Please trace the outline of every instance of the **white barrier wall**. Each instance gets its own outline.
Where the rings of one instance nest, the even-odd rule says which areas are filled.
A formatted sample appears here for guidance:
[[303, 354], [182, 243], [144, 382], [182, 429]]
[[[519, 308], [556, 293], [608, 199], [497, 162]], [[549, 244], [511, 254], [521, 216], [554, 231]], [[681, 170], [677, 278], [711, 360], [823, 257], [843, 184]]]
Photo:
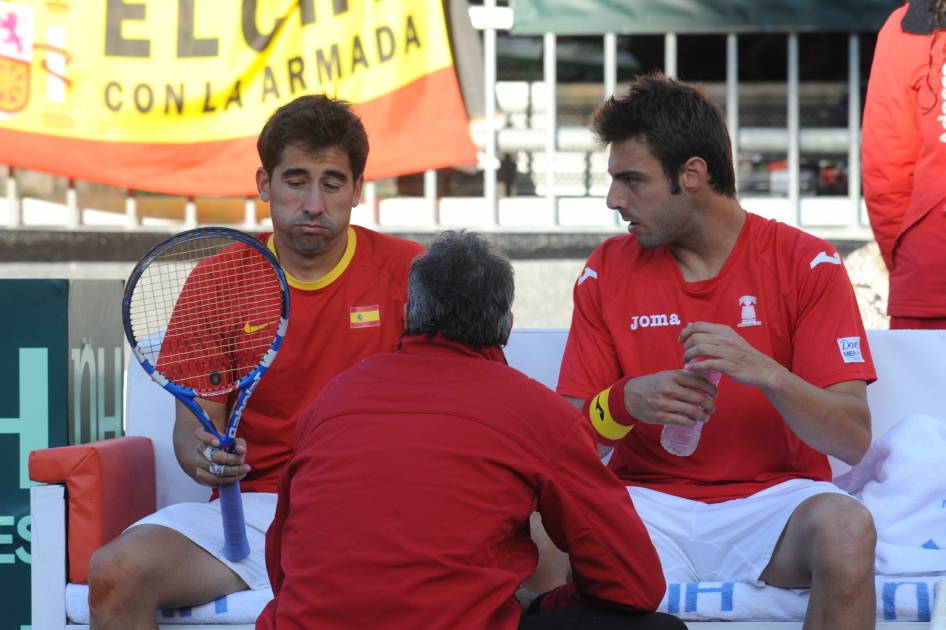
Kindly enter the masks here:
[[[878, 374], [878, 380], [867, 388], [873, 423], [873, 436], [875, 440], [901, 418], [911, 414], [925, 414], [940, 418], [946, 417], [946, 387], [942, 386], [946, 352], [946, 331], [868, 331], [868, 339]], [[126, 435], [144, 435], [154, 441], [158, 508], [184, 501], [207, 501], [211, 490], [197, 484], [182, 472], [174, 455], [171, 439], [174, 414], [174, 398], [151, 381], [137, 363], [132, 361], [129, 366], [127, 385], [128, 398]], [[552, 389], [557, 385], [561, 359], [567, 338], [567, 329], [514, 329], [505, 353], [509, 364]], [[832, 457], [832, 467], [836, 475], [846, 472], [850, 467]]]

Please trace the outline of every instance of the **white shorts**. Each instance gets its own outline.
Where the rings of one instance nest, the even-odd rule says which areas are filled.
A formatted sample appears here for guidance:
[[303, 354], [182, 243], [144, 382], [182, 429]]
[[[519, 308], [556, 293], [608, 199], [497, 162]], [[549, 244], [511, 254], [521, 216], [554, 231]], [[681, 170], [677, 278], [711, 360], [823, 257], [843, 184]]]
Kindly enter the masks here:
[[235, 563], [227, 560], [223, 552], [224, 547], [222, 517], [218, 499], [209, 503], [181, 503], [168, 506], [140, 520], [130, 527], [144, 524], [164, 526], [179, 532], [222, 562], [240, 576], [252, 591], [270, 587], [264, 555], [266, 533], [275, 515], [277, 493], [242, 493], [246, 532], [251, 554], [245, 559]]
[[781, 483], [745, 498], [710, 504], [689, 500], [641, 487], [627, 486], [628, 491], [658, 553], [667, 583], [743, 581], [757, 585], [763, 584], [758, 578], [770, 561], [775, 546], [791, 515], [802, 502], [816, 494], [831, 493], [851, 496], [831, 483], [797, 479]]

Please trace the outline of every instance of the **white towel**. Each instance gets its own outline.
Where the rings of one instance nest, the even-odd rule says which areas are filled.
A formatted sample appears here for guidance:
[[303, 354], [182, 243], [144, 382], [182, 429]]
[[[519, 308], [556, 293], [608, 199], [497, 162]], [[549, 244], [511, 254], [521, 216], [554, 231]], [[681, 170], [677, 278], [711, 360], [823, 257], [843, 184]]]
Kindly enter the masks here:
[[[254, 624], [265, 605], [273, 598], [272, 590], [267, 588], [254, 591], [241, 591], [221, 598], [215, 601], [193, 607], [158, 611], [157, 620], [160, 624], [182, 624], [186, 625], [217, 624]], [[75, 624], [89, 624], [88, 586], [84, 584], [67, 584], [66, 593], [66, 610], [69, 621]]]
[[767, 586], [759, 587], [743, 582], [668, 583], [668, 590], [658, 608], [658, 612], [667, 612], [687, 621], [738, 621], [753, 620], [792, 621], [803, 620], [808, 603], [809, 591], [790, 590]]
[[[668, 612], [685, 621], [803, 621], [810, 594], [808, 590], [785, 589], [769, 586], [758, 587], [744, 582], [706, 582], [702, 583], [671, 583], [658, 609], [661, 612]], [[877, 621], [930, 621], [934, 590], [938, 577], [916, 577], [896, 579], [878, 576], [876, 580]]]
[[[809, 591], [783, 589], [771, 586], [758, 587], [744, 582], [670, 583], [658, 610], [671, 613], [686, 621], [757, 621], [802, 621], [808, 604]], [[189, 608], [159, 611], [157, 619], [162, 624], [253, 624], [261, 611], [272, 597], [271, 589], [235, 593], [213, 602]], [[877, 621], [930, 621], [935, 584], [940, 578], [925, 577], [898, 579], [877, 577]], [[68, 584], [66, 590], [66, 608], [69, 621], [76, 624], [89, 624], [88, 585]]]
[[946, 423], [926, 415], [911, 415], [903, 418], [872, 444], [862, 461], [847, 474], [835, 480], [838, 485], [862, 501], [872, 514], [878, 533], [876, 568], [878, 573], [888, 575], [930, 575], [946, 571]]

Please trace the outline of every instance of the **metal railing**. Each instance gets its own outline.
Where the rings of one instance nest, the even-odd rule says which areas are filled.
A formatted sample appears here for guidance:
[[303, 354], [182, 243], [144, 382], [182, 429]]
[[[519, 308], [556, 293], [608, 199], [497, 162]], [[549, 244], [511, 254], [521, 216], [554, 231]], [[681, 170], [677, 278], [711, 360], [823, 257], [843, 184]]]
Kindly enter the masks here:
[[[366, 183], [362, 206], [354, 211], [353, 222], [389, 231], [435, 230], [460, 224], [488, 231], [619, 231], [624, 228], [617, 213], [606, 209], [603, 197], [570, 198], [556, 195], [556, 157], [565, 151], [591, 154], [600, 150], [587, 127], [558, 126], [556, 101], [557, 37], [553, 32], [544, 34], [543, 81], [546, 95], [544, 128], [496, 128], [497, 60], [497, 25], [508, 24], [507, 8], [497, 8], [495, 0], [485, 0], [482, 12], [486, 93], [485, 130], [477, 140], [482, 149], [483, 191], [482, 198], [438, 198], [436, 171], [424, 173], [424, 197], [379, 200], [374, 182]], [[848, 127], [800, 128], [799, 108], [799, 35], [787, 35], [787, 127], [739, 127], [738, 37], [729, 33], [726, 42], [725, 110], [733, 147], [734, 163], [741, 151], [787, 154], [787, 197], [739, 197], [747, 209], [776, 218], [826, 238], [872, 240], [860, 191], [860, 108], [859, 39], [856, 33], [849, 34], [848, 103]], [[801, 197], [801, 153], [848, 154], [848, 197]], [[540, 179], [545, 195], [497, 198], [497, 174], [501, 155], [523, 151], [545, 155]], [[617, 88], [617, 36], [610, 32], [603, 36], [603, 96], [608, 99]], [[23, 226], [22, 201], [12, 169], [6, 185], [7, 228]], [[74, 230], [83, 224], [74, 182], [68, 182], [63, 227]], [[125, 200], [125, 215], [116, 221], [115, 228], [140, 229], [135, 191], [129, 191]], [[677, 74], [677, 35], [669, 32], [664, 39], [664, 72], [671, 77]], [[185, 201], [184, 220], [164, 229], [197, 226], [197, 205], [192, 197]], [[259, 227], [254, 198], [246, 198], [243, 225], [251, 229]], [[590, 218], [582, 224], [582, 211]]]

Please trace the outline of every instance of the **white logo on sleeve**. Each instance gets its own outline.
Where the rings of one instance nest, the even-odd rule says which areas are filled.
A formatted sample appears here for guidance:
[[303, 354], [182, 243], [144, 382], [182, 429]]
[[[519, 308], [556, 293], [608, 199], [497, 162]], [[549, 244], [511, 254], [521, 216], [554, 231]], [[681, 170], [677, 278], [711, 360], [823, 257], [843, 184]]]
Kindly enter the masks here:
[[597, 272], [588, 267], [585, 267], [583, 272], [578, 281], [578, 285], [580, 285], [586, 280], [590, 278], [598, 279]]
[[865, 362], [863, 358], [860, 346], [861, 337], [854, 337], [838, 338], [837, 340], [844, 363], [854, 363]]
[[811, 261], [810, 266], [811, 270], [821, 263], [828, 263], [836, 265], [841, 265], [839, 253], [835, 252], [832, 256], [828, 256], [826, 252], [821, 252]]

